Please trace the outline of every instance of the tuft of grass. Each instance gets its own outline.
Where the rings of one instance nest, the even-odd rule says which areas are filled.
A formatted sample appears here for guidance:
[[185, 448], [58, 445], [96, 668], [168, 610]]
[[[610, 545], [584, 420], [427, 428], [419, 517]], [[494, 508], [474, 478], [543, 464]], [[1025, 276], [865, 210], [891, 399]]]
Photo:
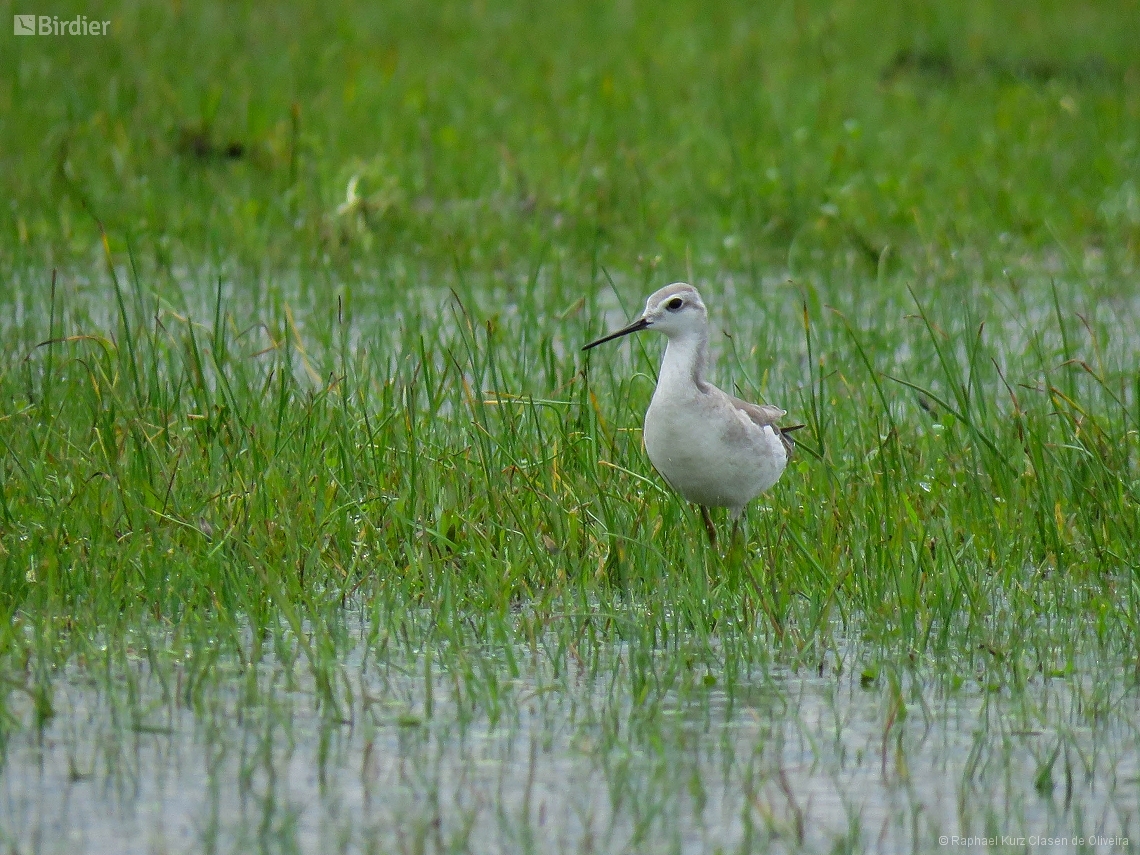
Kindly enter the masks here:
[[[653, 473], [641, 450], [639, 424], [652, 387], [653, 357], [621, 349], [585, 362], [567, 343], [589, 338], [584, 312], [534, 328], [533, 316], [485, 313], [455, 293], [431, 307], [376, 326], [368, 345], [351, 345], [357, 322], [339, 296], [326, 316], [310, 316], [303, 332], [287, 303], [268, 320], [235, 315], [219, 287], [206, 325], [160, 305], [137, 280], [114, 291], [119, 322], [106, 331], [53, 297], [45, 333], [22, 338], [5, 374], [4, 591], [9, 659], [57, 667], [97, 634], [114, 640], [143, 621], [210, 638], [231, 655], [256, 660], [264, 640], [287, 629], [333, 705], [340, 609], [362, 598], [392, 614], [424, 607], [435, 616], [419, 645], [461, 647], [469, 634], [494, 644], [555, 628], [596, 641], [678, 650], [697, 640], [722, 669], [745, 672], [775, 649], [810, 657], [852, 634], [911, 655], [1001, 664], [1003, 681], [1029, 670], [1060, 668], [1094, 644], [1123, 650], [1137, 623], [1131, 571], [1137, 565], [1137, 428], [1130, 401], [1133, 359], [1114, 317], [1083, 313], [1073, 329], [1054, 286], [1052, 312], [1023, 340], [987, 332], [1018, 320], [976, 293], [969, 313], [923, 301], [903, 287], [873, 327], [861, 328], [839, 307], [733, 315], [733, 342], [770, 339], [777, 324], [798, 322], [802, 337], [774, 355], [767, 396], [807, 415], [803, 450], [777, 488], [750, 510], [747, 547], [723, 556], [701, 543], [693, 514]], [[713, 652], [730, 637], [738, 664]]]

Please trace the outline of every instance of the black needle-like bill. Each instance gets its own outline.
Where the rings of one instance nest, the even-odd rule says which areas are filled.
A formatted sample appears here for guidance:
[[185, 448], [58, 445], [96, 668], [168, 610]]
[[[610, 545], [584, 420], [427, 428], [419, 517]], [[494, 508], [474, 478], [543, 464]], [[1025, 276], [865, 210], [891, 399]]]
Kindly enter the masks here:
[[612, 333], [606, 335], [586, 345], [581, 349], [584, 351], [591, 349], [596, 346], [631, 333], [645, 329], [648, 325], [648, 322], [643, 316], [627, 326]]

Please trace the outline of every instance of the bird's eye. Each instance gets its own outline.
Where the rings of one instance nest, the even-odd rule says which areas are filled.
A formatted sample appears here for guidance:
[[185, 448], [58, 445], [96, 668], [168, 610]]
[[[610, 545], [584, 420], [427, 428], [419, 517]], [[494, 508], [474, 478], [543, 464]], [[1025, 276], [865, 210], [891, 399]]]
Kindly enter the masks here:
[[678, 297], [674, 297], [666, 303], [666, 308], [670, 311], [676, 311], [682, 308], [683, 304], [682, 298]]

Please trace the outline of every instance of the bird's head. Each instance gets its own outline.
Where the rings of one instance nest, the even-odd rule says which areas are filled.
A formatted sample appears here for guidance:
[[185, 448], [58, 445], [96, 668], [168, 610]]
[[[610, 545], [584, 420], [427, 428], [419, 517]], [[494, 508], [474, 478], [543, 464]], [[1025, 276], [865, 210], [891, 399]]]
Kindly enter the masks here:
[[645, 309], [640, 317], [625, 327], [604, 336], [584, 346], [582, 350], [588, 350], [598, 345], [622, 336], [645, 329], [659, 331], [672, 338], [702, 331], [707, 325], [707, 310], [698, 292], [693, 286], [683, 283], [674, 283], [655, 292], [648, 298]]

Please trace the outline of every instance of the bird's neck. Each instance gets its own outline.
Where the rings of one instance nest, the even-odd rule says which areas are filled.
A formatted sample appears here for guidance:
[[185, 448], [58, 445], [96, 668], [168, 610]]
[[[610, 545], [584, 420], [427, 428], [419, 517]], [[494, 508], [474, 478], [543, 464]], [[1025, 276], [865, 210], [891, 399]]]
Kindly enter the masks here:
[[705, 384], [704, 375], [707, 356], [708, 335], [706, 329], [669, 338], [663, 357], [658, 380], [658, 388], [685, 385], [703, 390]]

